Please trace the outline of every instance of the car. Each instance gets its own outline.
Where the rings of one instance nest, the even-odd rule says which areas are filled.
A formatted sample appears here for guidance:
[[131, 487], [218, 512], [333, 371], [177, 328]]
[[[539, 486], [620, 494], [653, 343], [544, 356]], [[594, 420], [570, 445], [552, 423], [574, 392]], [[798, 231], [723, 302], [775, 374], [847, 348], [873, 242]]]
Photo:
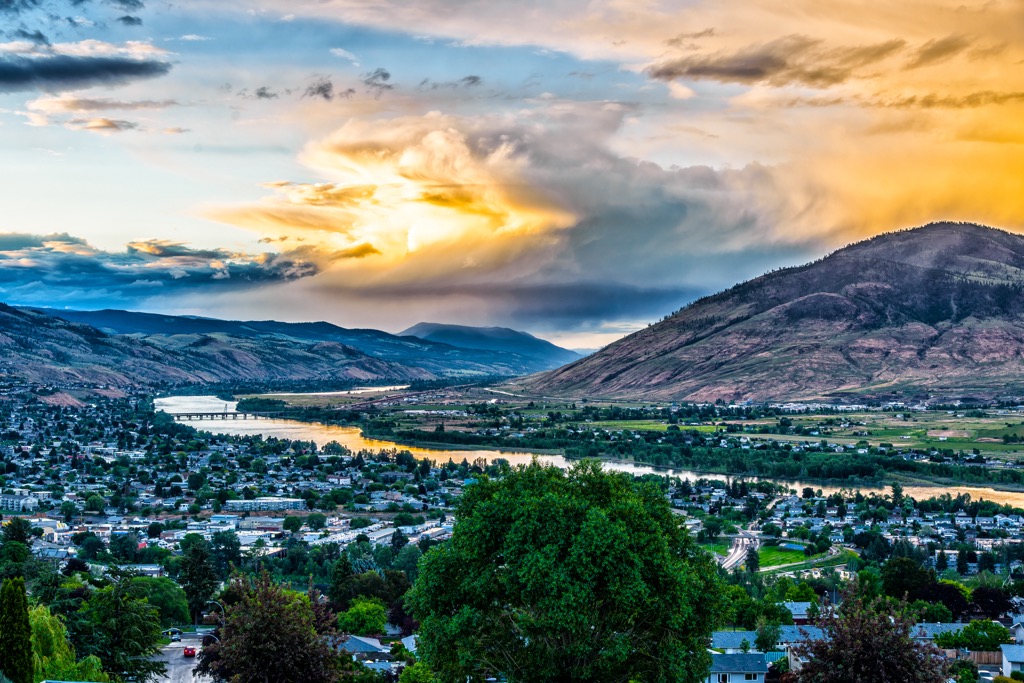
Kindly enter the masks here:
[[196, 648], [191, 646], [187, 646], [183, 648], [183, 653], [185, 657], [196, 657]]
[[179, 633], [171, 633], [170, 638], [171, 642], [180, 642], [181, 640], [181, 634]]

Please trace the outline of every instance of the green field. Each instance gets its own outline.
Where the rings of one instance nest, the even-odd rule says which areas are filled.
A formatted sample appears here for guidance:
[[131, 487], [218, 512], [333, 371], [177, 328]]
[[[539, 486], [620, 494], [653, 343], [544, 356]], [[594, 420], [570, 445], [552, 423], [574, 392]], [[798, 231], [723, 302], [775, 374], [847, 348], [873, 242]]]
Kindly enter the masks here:
[[806, 555], [802, 551], [774, 546], [762, 546], [759, 550], [760, 563], [762, 568], [794, 563], [803, 561], [808, 559]]
[[702, 548], [716, 554], [723, 556], [727, 555], [732, 544], [723, 542], [719, 542], [714, 544], [700, 544]]

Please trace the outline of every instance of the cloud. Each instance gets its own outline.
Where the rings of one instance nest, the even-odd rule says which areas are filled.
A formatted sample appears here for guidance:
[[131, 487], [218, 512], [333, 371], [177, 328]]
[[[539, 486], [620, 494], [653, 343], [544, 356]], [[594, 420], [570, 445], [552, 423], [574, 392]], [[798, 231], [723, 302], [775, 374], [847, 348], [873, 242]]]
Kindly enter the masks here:
[[39, 6], [39, 0], [0, 0], [0, 13], [17, 14], [23, 11], [35, 8]]
[[373, 71], [362, 76], [361, 81], [364, 85], [378, 97], [385, 91], [394, 89], [394, 84], [390, 83], [391, 76], [390, 72], [382, 68], [378, 68]]
[[334, 97], [334, 86], [332, 81], [326, 77], [317, 78], [317, 79], [306, 88], [303, 95], [304, 98], [322, 99], [325, 101], [331, 101]]
[[306, 259], [286, 254], [243, 254], [221, 249], [193, 249], [179, 243], [157, 240], [131, 242], [121, 253], [99, 250], [80, 238], [65, 233], [45, 235], [9, 233], [0, 235], [0, 284], [9, 303], [46, 304], [58, 301], [67, 304], [134, 302], [157, 296], [164, 297], [186, 292], [209, 291], [233, 291], [309, 277], [317, 272], [317, 267]]
[[199, 42], [208, 41], [212, 39], [203, 35], [195, 34], [184, 34], [178, 38], [178, 40], [188, 42]]
[[906, 68], [912, 69], [939, 63], [946, 61], [970, 47], [970, 41], [966, 36], [958, 35], [952, 35], [945, 38], [928, 41], [913, 54], [912, 59]]
[[419, 90], [456, 89], [461, 88], [474, 88], [483, 84], [483, 77], [471, 74], [456, 80], [439, 82], [428, 78], [421, 81], [418, 87]]
[[0, 92], [13, 92], [33, 90], [57, 91], [100, 85], [117, 85], [140, 79], [162, 76], [170, 72], [171, 66], [168, 62], [154, 58], [167, 53], [149, 44], [132, 40], [120, 46], [92, 39], [73, 43], [64, 43], [44, 46], [37, 43], [9, 44], [0, 47]]
[[894, 39], [869, 45], [853, 47], [830, 47], [823, 40], [803, 35], [789, 35], [769, 42], [747, 46], [736, 51], [689, 55], [663, 61], [647, 68], [648, 75], [658, 80], [669, 81], [676, 79], [703, 80], [747, 84], [766, 83], [775, 86], [796, 84], [822, 88], [842, 83], [854, 77], [859, 69], [880, 62], [906, 47], [903, 39]]
[[329, 52], [333, 55], [349, 61], [355, 66], [360, 66], [359, 59], [352, 53], [341, 48], [332, 48]]
[[136, 16], [128, 15], [123, 15], [115, 20], [125, 26], [143, 26], [143, 21], [140, 17]]
[[20, 28], [13, 32], [13, 37], [32, 42], [37, 45], [49, 46], [51, 41], [39, 30], [29, 31], [23, 28]]
[[107, 3], [123, 11], [128, 12], [137, 11], [142, 9], [146, 6], [142, 0], [107, 0]]
[[386, 308], [407, 321], [425, 309], [461, 320], [545, 321], [567, 327], [630, 316], [667, 314], [698, 293], [729, 284], [740, 274], [755, 275], [783, 260], [797, 261], [816, 250], [793, 228], [815, 224], [814, 196], [791, 191], [779, 169], [754, 164], [734, 171], [697, 167], [670, 169], [617, 155], [609, 144], [634, 109], [614, 103], [556, 103], [508, 115], [460, 117], [437, 114], [370, 121], [351, 121], [325, 140], [309, 145], [301, 160], [328, 180], [319, 183], [269, 182], [272, 193], [260, 203], [215, 209], [211, 217], [256, 231], [272, 240], [307, 240], [322, 271], [318, 277], [290, 288], [290, 297], [318, 301], [344, 299], [348, 312], [380, 320]]
[[103, 97], [91, 98], [68, 95], [60, 96], [43, 96], [26, 104], [28, 109], [42, 113], [51, 114], [119, 110], [123, 111], [158, 110], [180, 105], [176, 100], [119, 100]]
[[121, 132], [131, 130], [135, 130], [139, 128], [139, 123], [130, 121], [113, 119], [103, 117], [97, 117], [93, 118], [76, 118], [68, 121], [67, 126], [73, 129], [104, 133]]

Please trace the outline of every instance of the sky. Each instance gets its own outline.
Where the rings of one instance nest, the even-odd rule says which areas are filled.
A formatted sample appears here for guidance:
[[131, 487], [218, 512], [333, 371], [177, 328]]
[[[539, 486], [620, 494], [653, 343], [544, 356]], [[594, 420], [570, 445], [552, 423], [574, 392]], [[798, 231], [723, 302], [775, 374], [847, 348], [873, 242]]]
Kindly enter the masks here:
[[83, 309], [114, 308], [241, 319], [318, 320], [397, 332], [420, 321], [513, 326], [572, 348], [595, 348], [642, 327], [697, 298], [773, 269], [811, 260], [859, 239], [936, 220], [966, 220], [1024, 232], [1024, 3], [1015, 0], [173, 0], [0, 0], [0, 299], [8, 303]]

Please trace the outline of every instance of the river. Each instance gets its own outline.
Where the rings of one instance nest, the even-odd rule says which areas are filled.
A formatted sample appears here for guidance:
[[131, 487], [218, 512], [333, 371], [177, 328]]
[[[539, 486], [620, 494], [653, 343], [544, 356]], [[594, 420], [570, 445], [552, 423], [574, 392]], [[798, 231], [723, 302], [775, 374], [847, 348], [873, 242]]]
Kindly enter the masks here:
[[[205, 420], [187, 420], [182, 422], [204, 431], [234, 435], [261, 435], [293, 440], [314, 441], [319, 447], [333, 440], [355, 452], [362, 450], [402, 449], [409, 451], [419, 458], [426, 458], [436, 463], [483, 458], [488, 461], [498, 458], [506, 459], [512, 464], [528, 464], [535, 456], [542, 462], [564, 468], [572, 465], [571, 461], [559, 455], [473, 449], [457, 450], [411, 447], [364, 437], [359, 427], [335, 426], [278, 419], [253, 419]], [[967, 492], [974, 500], [983, 499], [1024, 508], [1024, 492], [996, 490], [988, 487], [904, 485], [904, 494], [917, 499], [924, 499], [948, 493], [954, 496]], [[155, 399], [156, 408], [170, 413], [205, 412], [235, 412], [235, 402], [227, 402], [214, 396], [178, 396]], [[703, 473], [681, 469], [651, 467], [630, 462], [604, 461], [604, 468], [636, 474], [650, 474], [667, 475], [694, 480], [700, 478], [723, 478], [727, 475]], [[806, 487], [822, 490], [826, 495], [843, 487], [787, 480], [782, 482], [799, 491]], [[888, 488], [865, 486], [856, 486], [862, 492], [887, 493]], [[745, 476], [747, 481], [758, 481], [764, 478]]]

